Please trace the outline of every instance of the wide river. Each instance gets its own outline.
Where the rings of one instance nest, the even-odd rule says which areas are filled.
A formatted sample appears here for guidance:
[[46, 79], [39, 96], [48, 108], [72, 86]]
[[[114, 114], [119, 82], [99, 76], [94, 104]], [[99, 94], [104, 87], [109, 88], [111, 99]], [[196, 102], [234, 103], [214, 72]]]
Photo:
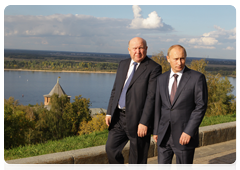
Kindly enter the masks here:
[[[82, 97], [90, 99], [91, 104], [90, 108], [102, 108], [107, 109], [109, 99], [112, 88], [115, 78], [116, 74], [108, 73], [88, 73], [66, 72], [49, 72], [27, 71], [10, 71], [4, 70], [4, 98], [7, 99], [11, 96], [16, 100], [19, 100], [19, 103], [24, 105], [33, 104], [44, 102], [44, 95], [49, 93], [57, 82], [57, 78], [60, 76], [59, 82], [63, 89], [67, 95], [71, 96], [71, 103], [76, 96], [82, 95]], [[228, 77], [230, 82], [234, 87], [233, 93], [236, 97], [236, 78]]]

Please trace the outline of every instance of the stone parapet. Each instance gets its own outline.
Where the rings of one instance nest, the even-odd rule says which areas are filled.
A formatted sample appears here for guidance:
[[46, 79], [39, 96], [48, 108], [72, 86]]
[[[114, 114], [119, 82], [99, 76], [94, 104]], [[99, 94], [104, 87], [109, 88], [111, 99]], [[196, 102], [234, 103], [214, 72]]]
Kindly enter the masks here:
[[[87, 148], [82, 149], [56, 153], [37, 156], [31, 157], [12, 160], [6, 161], [6, 163], [11, 164], [108, 164], [107, 156], [105, 150], [105, 145]], [[236, 121], [234, 122], [226, 123], [208, 126], [202, 127], [199, 128], [199, 147], [214, 144], [231, 140], [236, 138]], [[151, 157], [157, 156], [157, 149], [156, 144], [151, 137], [151, 142], [148, 154], [149, 159]], [[130, 144], [129, 145], [129, 141], [123, 150], [123, 155], [125, 159], [125, 163], [128, 163], [128, 156]]]

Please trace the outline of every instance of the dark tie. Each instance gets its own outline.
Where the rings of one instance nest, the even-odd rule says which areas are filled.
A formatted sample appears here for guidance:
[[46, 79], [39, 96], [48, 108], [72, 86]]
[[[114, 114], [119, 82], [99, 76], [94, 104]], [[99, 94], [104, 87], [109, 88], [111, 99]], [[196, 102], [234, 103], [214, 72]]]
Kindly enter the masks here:
[[123, 88], [119, 101], [119, 104], [120, 108], [124, 108], [125, 106], [125, 102], [126, 94], [128, 87], [135, 72], [136, 67], [138, 63], [134, 62], [134, 64], [133, 62], [134, 66], [133, 70], [126, 83], [124, 87]]
[[174, 76], [174, 83], [173, 83], [170, 97], [171, 104], [173, 104], [173, 99], [174, 101], [175, 94], [177, 90], [177, 79], [178, 75], [176, 74], [172, 75]]

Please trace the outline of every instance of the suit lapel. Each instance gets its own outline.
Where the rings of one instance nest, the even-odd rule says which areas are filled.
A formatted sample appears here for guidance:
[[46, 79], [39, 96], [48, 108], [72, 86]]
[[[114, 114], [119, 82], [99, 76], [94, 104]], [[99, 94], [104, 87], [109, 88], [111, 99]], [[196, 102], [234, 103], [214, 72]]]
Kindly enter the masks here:
[[190, 69], [188, 69], [185, 65], [185, 68], [181, 79], [178, 86], [174, 99], [173, 104], [174, 106], [174, 104], [178, 98], [181, 93], [183, 89], [186, 85], [190, 77], [191, 77], [189, 73], [190, 73]]
[[141, 63], [135, 72], [131, 81], [128, 88], [130, 88], [132, 85], [137, 79], [146, 69], [149, 61], [147, 55], [146, 57]]
[[128, 59], [124, 65], [123, 63], [123, 67], [121, 77], [120, 83], [122, 88], [123, 88], [127, 75], [129, 67], [131, 60], [130, 58], [129, 61]]
[[171, 105], [169, 93], [169, 87], [168, 89], [170, 76], [171, 71], [167, 71], [169, 72], [166, 74], [166, 83], [163, 83], [164, 87], [165, 94], [166, 100], [167, 101], [169, 102], [166, 102], [170, 105], [168, 106], [171, 107]]

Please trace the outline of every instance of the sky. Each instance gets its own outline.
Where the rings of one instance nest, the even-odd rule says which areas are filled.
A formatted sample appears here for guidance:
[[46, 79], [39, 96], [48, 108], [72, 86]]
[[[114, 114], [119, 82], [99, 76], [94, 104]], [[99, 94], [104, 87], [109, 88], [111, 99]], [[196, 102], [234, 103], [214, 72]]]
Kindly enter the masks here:
[[[147, 55], [153, 55], [163, 51], [166, 56], [169, 47], [175, 44], [179, 44], [185, 47], [189, 57], [213, 58], [228, 59], [236, 59], [236, 12], [239, 8], [230, 0], [229, 4], [223, 5], [216, 4], [196, 5], [165, 5], [107, 5], [11, 5], [7, 4], [4, 8], [4, 49], [11, 49], [44, 50], [83, 52], [112, 53], [128, 54], [128, 41], [136, 36], [144, 38], [147, 42], [148, 48]], [[182, 0], [182, 4], [187, 4], [187, 1]], [[214, 2], [210, 0], [206, 2]]]

